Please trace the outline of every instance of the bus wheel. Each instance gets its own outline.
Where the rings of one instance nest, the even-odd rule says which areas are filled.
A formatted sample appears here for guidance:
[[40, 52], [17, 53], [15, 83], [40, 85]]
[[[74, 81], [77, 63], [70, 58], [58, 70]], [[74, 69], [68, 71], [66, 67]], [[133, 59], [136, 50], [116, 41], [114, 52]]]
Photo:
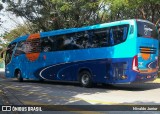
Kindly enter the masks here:
[[82, 71], [82, 73], [81, 71], [79, 75], [80, 77], [80, 84], [84, 87], [91, 87], [92, 86], [91, 73], [88, 71]]
[[39, 79], [39, 82], [44, 82], [44, 79]]
[[18, 71], [16, 76], [19, 82], [23, 82], [23, 77], [22, 79], [21, 71]]

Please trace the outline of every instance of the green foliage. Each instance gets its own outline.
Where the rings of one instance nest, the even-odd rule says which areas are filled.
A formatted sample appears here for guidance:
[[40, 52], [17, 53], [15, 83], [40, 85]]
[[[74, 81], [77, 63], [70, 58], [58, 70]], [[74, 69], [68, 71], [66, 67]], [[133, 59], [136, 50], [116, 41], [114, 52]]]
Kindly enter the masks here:
[[129, 19], [133, 18], [137, 18], [149, 20], [154, 23], [158, 22], [157, 21], [160, 17], [160, 1], [156, 0], [105, 0], [105, 4], [108, 5], [109, 5], [110, 13], [110, 20], [114, 21], [115, 20]]
[[48, 1], [40, 0], [33, 0], [35, 1], [28, 0], [24, 3], [25, 2], [20, 1], [17, 3], [11, 0], [8, 0], [7, 5], [8, 3], [8, 7], [7, 10], [12, 12], [18, 16], [24, 17], [25, 18], [30, 22], [31, 22], [34, 29], [34, 31], [32, 32], [45, 31], [57, 29], [73, 27], [78, 27], [86, 25], [93, 24], [97, 23], [101, 21], [101, 18], [99, 14], [100, 9], [99, 4], [100, 4], [100, 0], [91, 0], [95, 2], [93, 2], [84, 0], [79, 0], [75, 1], [71, 0], [46, 0]]
[[28, 26], [22, 25], [21, 26], [17, 26], [16, 28], [12, 30], [8, 33], [5, 33], [3, 37], [5, 38], [3, 39], [6, 39], [10, 41], [18, 37], [29, 33], [29, 31], [27, 27]]
[[7, 42], [2, 42], [0, 39], [0, 47], [1, 45], [0, 51], [1, 51], [5, 48], [7, 47], [8, 43], [15, 39], [16, 38], [30, 33], [31, 29], [30, 31], [30, 27], [29, 29], [28, 26], [24, 25], [20, 25], [18, 26], [14, 29], [8, 32], [5, 32], [2, 36], [1, 34], [0, 38], [2, 38]]

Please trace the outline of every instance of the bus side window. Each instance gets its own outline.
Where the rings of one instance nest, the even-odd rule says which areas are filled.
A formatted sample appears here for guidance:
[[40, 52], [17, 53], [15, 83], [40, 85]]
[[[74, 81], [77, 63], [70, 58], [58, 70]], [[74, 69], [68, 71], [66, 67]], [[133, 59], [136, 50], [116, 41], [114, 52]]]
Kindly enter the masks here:
[[84, 32], [77, 32], [76, 34], [75, 32], [76, 41], [76, 45], [80, 45], [79, 46], [81, 49], [86, 48], [87, 44], [87, 40], [85, 36], [84, 38], [85, 34]]
[[107, 42], [106, 46], [110, 46], [111, 45], [110, 36], [110, 30], [109, 27], [106, 31], [106, 42]]
[[52, 47], [53, 41], [49, 38], [42, 38], [41, 41], [41, 52], [48, 52], [52, 51]]
[[94, 47], [105, 47], [109, 45], [108, 42], [107, 38], [107, 34], [106, 30], [108, 29], [99, 29], [101, 30], [97, 30], [94, 32], [93, 43]]
[[38, 38], [36, 39], [27, 40], [25, 43], [25, 53], [35, 53], [40, 52], [41, 48], [40, 50], [41, 46], [40, 47], [41, 43], [40, 45], [40, 39]]
[[25, 41], [21, 41], [23, 42], [19, 42], [17, 45], [17, 46], [14, 56], [18, 56], [22, 54], [25, 54]]
[[120, 27], [116, 27], [114, 30], [114, 38], [115, 44], [117, 44], [123, 42], [123, 32], [122, 32]]
[[125, 40], [127, 36], [127, 27], [124, 27], [123, 30], [123, 40]]
[[77, 44], [77, 38], [75, 33], [71, 33], [73, 34], [67, 34], [65, 40], [64, 44], [64, 48], [65, 50], [69, 50], [80, 49], [81, 47], [81, 46]]
[[54, 45], [54, 49], [55, 51], [59, 51], [63, 50], [64, 43], [64, 39], [63, 35], [58, 35], [60, 36], [55, 36], [54, 40], [55, 39]]
[[113, 29], [111, 27], [110, 32], [110, 44], [113, 45], [114, 45], [114, 38], [113, 33]]
[[111, 28], [110, 33], [111, 41], [112, 45], [118, 44], [121, 43], [126, 40], [128, 32], [128, 25], [119, 25], [121, 26], [116, 26]]
[[92, 47], [94, 48], [98, 47], [98, 38], [94, 32], [94, 34], [92, 38], [93, 42], [92, 40]]
[[92, 47], [92, 43], [93, 39], [92, 41], [93, 36], [93, 32], [91, 31], [85, 31], [84, 34], [84, 39], [86, 40], [86, 44], [85, 48], [91, 48]]
[[12, 43], [14, 44], [10, 44], [7, 49], [6, 53], [5, 62], [6, 65], [11, 61], [12, 57], [12, 55], [14, 51], [16, 44], [17, 43]]

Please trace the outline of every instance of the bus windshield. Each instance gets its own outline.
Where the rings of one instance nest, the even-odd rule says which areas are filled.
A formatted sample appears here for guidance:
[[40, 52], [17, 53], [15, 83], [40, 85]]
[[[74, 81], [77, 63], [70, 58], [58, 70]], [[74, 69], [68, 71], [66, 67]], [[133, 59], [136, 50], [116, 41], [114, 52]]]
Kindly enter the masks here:
[[137, 21], [137, 25], [138, 29], [137, 27], [138, 32], [136, 33], [138, 33], [138, 37], [152, 38], [157, 39], [158, 39], [158, 34], [156, 30], [156, 27], [151, 23], [141, 21]]

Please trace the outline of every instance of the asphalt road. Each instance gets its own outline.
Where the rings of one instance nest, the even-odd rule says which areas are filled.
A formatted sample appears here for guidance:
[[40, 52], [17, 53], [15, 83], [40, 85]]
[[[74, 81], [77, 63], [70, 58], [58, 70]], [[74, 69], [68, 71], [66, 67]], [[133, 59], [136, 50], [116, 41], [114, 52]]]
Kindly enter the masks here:
[[[79, 85], [80, 84], [74, 83], [63, 82], [47, 81], [41, 82], [30, 80], [26, 80], [23, 82], [19, 82], [15, 79], [9, 79], [3, 78], [2, 73], [0, 73], [0, 85], [1, 105], [159, 105], [160, 103], [160, 83], [151, 83], [126, 85], [119, 85], [109, 86], [95, 85], [94, 87], [90, 88], [84, 88]], [[114, 111], [109, 113], [114, 113]], [[148, 114], [151, 113], [150, 111]]]

